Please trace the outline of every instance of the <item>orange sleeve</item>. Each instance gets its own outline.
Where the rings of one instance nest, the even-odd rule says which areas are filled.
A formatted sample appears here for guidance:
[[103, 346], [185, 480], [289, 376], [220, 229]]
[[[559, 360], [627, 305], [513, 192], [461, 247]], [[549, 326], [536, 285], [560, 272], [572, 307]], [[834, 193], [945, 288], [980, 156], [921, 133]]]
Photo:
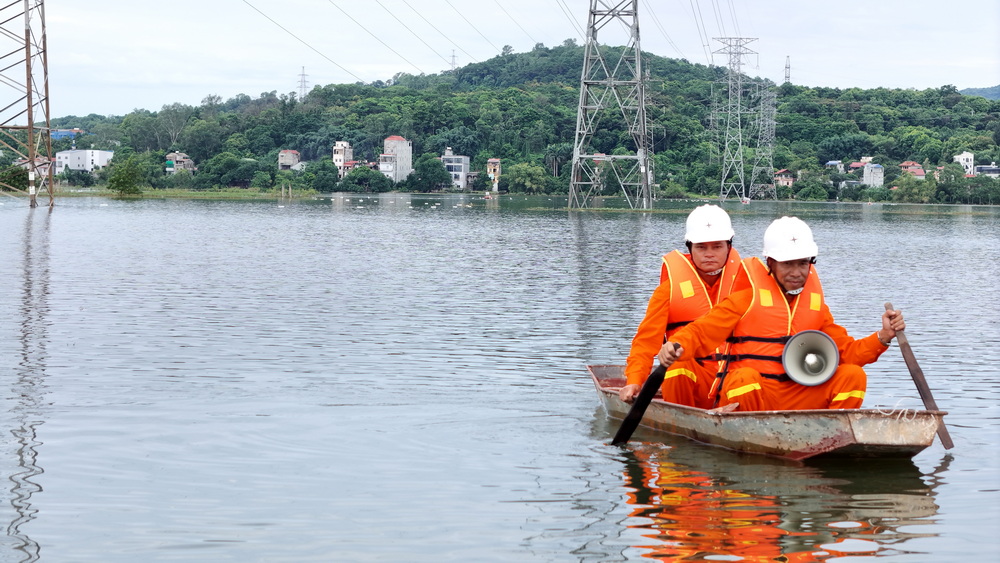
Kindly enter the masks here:
[[753, 289], [744, 289], [733, 293], [714, 307], [709, 313], [682, 328], [672, 336], [671, 341], [679, 343], [684, 351], [680, 359], [689, 359], [708, 356], [714, 353], [718, 347], [722, 345], [729, 336], [736, 325], [750, 307], [753, 299]]
[[627, 384], [643, 384], [652, 370], [654, 359], [662, 347], [669, 317], [670, 284], [669, 280], [665, 280], [654, 291], [649, 301], [645, 315], [639, 325], [632, 342], [629, 354], [627, 358], [625, 373]]
[[863, 366], [874, 362], [889, 348], [880, 344], [876, 333], [860, 339], [855, 339], [849, 335], [845, 328], [835, 323], [832, 314], [824, 302], [824, 323], [821, 330], [832, 338], [837, 346], [841, 357], [839, 363]]

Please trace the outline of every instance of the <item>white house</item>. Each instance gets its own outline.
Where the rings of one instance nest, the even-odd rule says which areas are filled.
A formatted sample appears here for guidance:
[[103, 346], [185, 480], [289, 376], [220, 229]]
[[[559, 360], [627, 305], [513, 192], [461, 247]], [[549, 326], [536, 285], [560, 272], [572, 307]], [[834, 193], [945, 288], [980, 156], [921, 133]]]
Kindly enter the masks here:
[[353, 149], [349, 142], [345, 141], [336, 141], [332, 151], [332, 161], [337, 166], [339, 174], [339, 178], [343, 178], [348, 171], [347, 163], [354, 160], [353, 153]]
[[60, 151], [56, 153], [56, 166], [55, 173], [60, 175], [65, 169], [78, 170], [90, 172], [107, 166], [113, 157], [114, 151], [75, 149], [76, 150]]
[[967, 175], [971, 175], [974, 174], [974, 154], [967, 151], [964, 152], [958, 155], [954, 156], [954, 161], [962, 165]]
[[864, 164], [862, 184], [872, 187], [881, 187], [884, 183], [884, 168], [879, 164], [869, 162]]
[[461, 155], [454, 155], [451, 147], [446, 147], [445, 153], [441, 158], [442, 163], [450, 174], [452, 179], [452, 183], [455, 188], [462, 189], [467, 188], [468, 177], [470, 170], [470, 157]]
[[398, 135], [394, 135], [384, 139], [384, 152], [380, 155], [379, 162], [379, 171], [392, 180], [397, 183], [403, 181], [413, 171], [412, 164], [412, 142]]

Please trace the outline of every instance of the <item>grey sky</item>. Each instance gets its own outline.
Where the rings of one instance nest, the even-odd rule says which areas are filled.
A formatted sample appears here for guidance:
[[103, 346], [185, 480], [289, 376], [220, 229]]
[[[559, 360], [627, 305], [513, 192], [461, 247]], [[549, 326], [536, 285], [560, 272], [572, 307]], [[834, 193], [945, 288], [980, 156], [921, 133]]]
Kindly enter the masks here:
[[[297, 91], [303, 66], [308, 86], [389, 79], [398, 72], [433, 74], [449, 68], [453, 57], [458, 66], [495, 57], [505, 44], [522, 53], [539, 43], [554, 47], [570, 37], [582, 45], [589, 0], [176, 0], [164, 3], [139, 0], [50, 0], [46, 5], [51, 115], [123, 114], [139, 107], [155, 111], [174, 101], [194, 105], [212, 93], [227, 99], [243, 92], [253, 97], [273, 90], [283, 93]], [[792, 83], [808, 86], [926, 88], [952, 84], [960, 88], [1000, 85], [1000, 3], [995, 0], [962, 0], [945, 4], [923, 0], [842, 0], [835, 3], [795, 0], [639, 0], [642, 50], [695, 63], [726, 65], [726, 57], [710, 54], [723, 46], [714, 37], [757, 37], [748, 47], [759, 53], [748, 58], [746, 72], [783, 82], [786, 56], [790, 57]], [[599, 38], [606, 43], [623, 43], [625, 32], [606, 28]]]

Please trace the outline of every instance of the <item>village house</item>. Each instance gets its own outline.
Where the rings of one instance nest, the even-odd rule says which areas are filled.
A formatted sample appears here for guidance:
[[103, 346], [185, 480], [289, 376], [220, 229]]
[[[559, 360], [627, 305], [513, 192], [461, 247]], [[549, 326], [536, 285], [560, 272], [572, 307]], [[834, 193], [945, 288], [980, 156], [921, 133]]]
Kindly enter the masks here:
[[287, 150], [281, 150], [278, 155], [278, 166], [279, 170], [300, 170], [305, 166], [301, 161], [300, 153], [295, 150], [285, 149]]
[[345, 141], [337, 141], [334, 146], [332, 152], [332, 160], [338, 169], [339, 178], [342, 180], [349, 170], [347, 164], [356, 162], [353, 158], [353, 149], [349, 142]]
[[905, 161], [900, 164], [901, 171], [904, 173], [909, 173], [919, 180], [924, 180], [926, 177], [926, 173], [921, 165], [914, 161]]
[[446, 147], [444, 154], [441, 158], [442, 163], [452, 178], [452, 185], [458, 189], [464, 189], [468, 188], [468, 182], [470, 171], [470, 157], [461, 155], [454, 155], [451, 147]]
[[490, 179], [493, 192], [498, 192], [498, 186], [501, 173], [501, 160], [498, 158], [492, 158], [487, 160], [486, 170], [488, 178]]
[[165, 157], [166, 161], [165, 170], [167, 174], [174, 174], [180, 170], [186, 170], [192, 173], [194, 173], [196, 169], [194, 161], [186, 154], [178, 151], [169, 153]]
[[774, 184], [777, 186], [792, 187], [795, 181], [794, 175], [789, 170], [785, 169], [781, 169], [775, 173], [774, 178]]
[[379, 162], [379, 171], [395, 183], [401, 182], [407, 178], [413, 170], [412, 165], [412, 142], [398, 135], [394, 135], [384, 139], [384, 152], [380, 155]]
[[871, 187], [879, 187], [884, 185], [884, 167], [879, 164], [871, 163], [870, 161], [864, 164], [862, 176], [862, 183]]
[[66, 170], [77, 170], [91, 172], [102, 168], [108, 165], [113, 157], [114, 151], [74, 149], [76, 150], [57, 151], [55, 160], [56, 164], [55, 173], [60, 174]]
[[975, 175], [974, 154], [965, 150], [961, 154], [954, 156], [953, 160], [963, 166], [966, 175]]

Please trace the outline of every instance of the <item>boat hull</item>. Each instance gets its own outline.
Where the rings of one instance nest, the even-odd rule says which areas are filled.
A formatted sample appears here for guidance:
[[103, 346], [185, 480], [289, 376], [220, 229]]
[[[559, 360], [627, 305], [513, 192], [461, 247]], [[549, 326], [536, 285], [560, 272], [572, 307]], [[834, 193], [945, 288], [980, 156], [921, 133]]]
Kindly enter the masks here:
[[[818, 457], [912, 457], [932, 444], [945, 412], [907, 409], [868, 409], [726, 412], [719, 410], [706, 410], [669, 403], [655, 397], [643, 415], [642, 426], [737, 451], [801, 460]], [[617, 392], [624, 383], [624, 365], [596, 365], [588, 367], [602, 403], [609, 416], [623, 419], [631, 405], [620, 400]]]

